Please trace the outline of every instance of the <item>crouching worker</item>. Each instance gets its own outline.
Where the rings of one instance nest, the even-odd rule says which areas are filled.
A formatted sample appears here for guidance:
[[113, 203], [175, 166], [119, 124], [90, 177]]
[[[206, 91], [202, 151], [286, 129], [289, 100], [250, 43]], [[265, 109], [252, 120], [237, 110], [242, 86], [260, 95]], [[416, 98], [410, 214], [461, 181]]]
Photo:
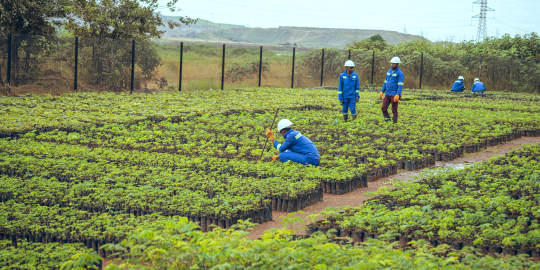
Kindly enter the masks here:
[[282, 162], [286, 162], [290, 161], [302, 164], [310, 164], [316, 166], [320, 165], [320, 155], [317, 148], [311, 140], [303, 135], [299, 132], [292, 129], [292, 122], [286, 119], [283, 119], [279, 121], [277, 128], [278, 131], [286, 140], [281, 144], [276, 140], [271, 130], [266, 130], [266, 136], [272, 140], [274, 147], [281, 153], [278, 155], [274, 155], [272, 158], [273, 161], [278, 159]]
[[465, 88], [463, 81], [464, 81], [464, 77], [463, 76], [459, 76], [457, 81], [454, 82], [452, 89], [451, 87], [451, 91], [456, 92], [463, 92]]
[[475, 78], [472, 89], [473, 94], [474, 93], [481, 93], [483, 94], [486, 89], [483, 83], [477, 78]]

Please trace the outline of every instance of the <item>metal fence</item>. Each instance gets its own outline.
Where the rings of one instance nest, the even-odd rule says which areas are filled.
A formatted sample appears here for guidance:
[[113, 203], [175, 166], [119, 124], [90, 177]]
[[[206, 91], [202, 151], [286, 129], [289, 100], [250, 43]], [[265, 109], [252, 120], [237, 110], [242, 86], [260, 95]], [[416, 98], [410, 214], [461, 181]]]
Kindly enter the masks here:
[[471, 89], [474, 78], [480, 78], [489, 90], [540, 92], [540, 64], [538, 59], [523, 59], [508, 57], [486, 57], [471, 55], [436, 55], [419, 52], [395, 54], [374, 51], [340, 50], [335, 48], [315, 49], [300, 47], [285, 47], [269, 49], [256, 45], [251, 46], [232, 44], [190, 44], [182, 42], [167, 44], [150, 41], [95, 39], [67, 37], [0, 34], [0, 90], [2, 94], [47, 93], [54, 94], [77, 91], [95, 91], [136, 92], [230, 89], [240, 87], [314, 88], [324, 86], [337, 87], [339, 74], [344, 72], [344, 62], [350, 59], [356, 63], [355, 72], [359, 75], [361, 87], [370, 88], [382, 86], [387, 71], [390, 67], [389, 60], [394, 56], [399, 56], [402, 61], [400, 68], [405, 74], [405, 88], [449, 89], [460, 74], [464, 76], [467, 89]]

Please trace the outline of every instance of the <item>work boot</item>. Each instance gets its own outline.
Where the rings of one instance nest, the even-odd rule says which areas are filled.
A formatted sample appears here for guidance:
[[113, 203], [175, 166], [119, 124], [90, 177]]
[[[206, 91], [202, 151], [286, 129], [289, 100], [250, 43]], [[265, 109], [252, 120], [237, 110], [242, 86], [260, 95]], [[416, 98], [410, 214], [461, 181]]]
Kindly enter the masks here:
[[357, 115], [352, 115], [352, 121], [354, 121], [356, 119]]
[[344, 121], [347, 122], [348, 118], [348, 114], [344, 114], [343, 117]]
[[391, 120], [389, 115], [384, 115], [385, 121], [389, 122]]
[[392, 120], [394, 124], [397, 123], [397, 118], [393, 117]]

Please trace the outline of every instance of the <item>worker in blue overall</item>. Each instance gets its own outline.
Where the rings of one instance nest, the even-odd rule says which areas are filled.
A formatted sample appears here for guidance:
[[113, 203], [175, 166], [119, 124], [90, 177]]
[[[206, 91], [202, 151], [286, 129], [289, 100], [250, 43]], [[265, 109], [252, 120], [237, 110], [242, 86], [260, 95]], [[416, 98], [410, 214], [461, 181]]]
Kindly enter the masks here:
[[[388, 108], [391, 103], [392, 108], [393, 118], [392, 116], [393, 123], [397, 123], [398, 115], [398, 104], [402, 91], [404, 84], [404, 76], [403, 72], [399, 69], [400, 59], [399, 57], [393, 57], [390, 62], [392, 67], [387, 71], [385, 80], [380, 93], [380, 98], [383, 100], [381, 109], [384, 117], [386, 121], [390, 121], [390, 117], [388, 112]], [[385, 95], [383, 99], [383, 95]]]
[[463, 82], [464, 81], [464, 77], [463, 76], [459, 76], [457, 81], [455, 81], [451, 89], [451, 91], [456, 92], [463, 92], [465, 88], [465, 86]]
[[342, 106], [343, 118], [345, 122], [348, 120], [348, 110], [350, 110], [352, 116], [352, 120], [355, 120], [357, 116], [356, 111], [356, 104], [359, 100], [359, 93], [360, 87], [359, 82], [359, 78], [358, 74], [354, 72], [355, 65], [353, 61], [347, 60], [345, 63], [346, 71], [341, 74], [339, 78], [338, 98]]
[[479, 78], [475, 78], [474, 81], [472, 89], [473, 94], [474, 93], [481, 93], [483, 94], [486, 89], [483, 83], [481, 82], [480, 82]]
[[302, 164], [310, 164], [316, 166], [320, 165], [320, 155], [317, 148], [311, 140], [303, 135], [299, 132], [292, 129], [291, 127], [293, 123], [289, 120], [283, 119], [278, 122], [277, 130], [285, 139], [284, 143], [279, 143], [275, 138], [271, 130], [266, 130], [266, 136], [273, 141], [274, 148], [275, 148], [281, 153], [278, 155], [274, 155], [272, 158], [273, 162], [278, 159], [282, 162], [288, 162], [290, 161]]

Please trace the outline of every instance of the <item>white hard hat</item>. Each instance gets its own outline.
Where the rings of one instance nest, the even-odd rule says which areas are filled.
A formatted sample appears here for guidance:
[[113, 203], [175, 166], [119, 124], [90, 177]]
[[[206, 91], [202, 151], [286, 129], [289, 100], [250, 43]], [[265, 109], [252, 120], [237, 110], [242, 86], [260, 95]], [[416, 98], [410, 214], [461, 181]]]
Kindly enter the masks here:
[[480, 78], [475, 78], [474, 80], [475, 82], [480, 80], [478, 79]]
[[353, 61], [352, 60], [348, 60], [346, 61], [344, 66], [347, 67], [354, 67], [355, 65]]
[[464, 77], [463, 76], [459, 76], [458, 79], [463, 80], [464, 80]]
[[391, 63], [397, 63], [397, 64], [401, 63], [400, 58], [396, 56], [397, 57], [393, 57], [390, 62]]
[[279, 121], [277, 127], [278, 132], [282, 131], [281, 130], [292, 126], [293, 123], [289, 120], [287, 119], [283, 119]]

